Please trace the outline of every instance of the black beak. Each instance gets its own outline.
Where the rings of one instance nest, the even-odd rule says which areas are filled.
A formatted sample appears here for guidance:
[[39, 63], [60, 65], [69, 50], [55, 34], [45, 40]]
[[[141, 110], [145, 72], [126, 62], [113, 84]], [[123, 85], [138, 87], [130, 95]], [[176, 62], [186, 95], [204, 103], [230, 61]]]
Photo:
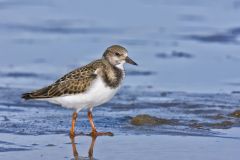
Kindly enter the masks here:
[[138, 64], [128, 57], [126, 57], [125, 61], [130, 64], [134, 65], [138, 65]]

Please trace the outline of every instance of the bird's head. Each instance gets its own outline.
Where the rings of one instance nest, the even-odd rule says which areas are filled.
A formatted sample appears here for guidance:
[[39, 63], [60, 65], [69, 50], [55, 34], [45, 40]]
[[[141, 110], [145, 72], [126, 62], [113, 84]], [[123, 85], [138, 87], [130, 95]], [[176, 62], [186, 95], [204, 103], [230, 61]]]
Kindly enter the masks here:
[[108, 47], [105, 52], [104, 51], [103, 58], [105, 58], [108, 62], [109, 60], [109, 63], [115, 66], [118, 65], [122, 64], [123, 65], [124, 63], [128, 63], [133, 65], [137, 65], [137, 63], [133, 61], [133, 60], [128, 57], [128, 51], [123, 47], [119, 45], [113, 45], [109, 47]]

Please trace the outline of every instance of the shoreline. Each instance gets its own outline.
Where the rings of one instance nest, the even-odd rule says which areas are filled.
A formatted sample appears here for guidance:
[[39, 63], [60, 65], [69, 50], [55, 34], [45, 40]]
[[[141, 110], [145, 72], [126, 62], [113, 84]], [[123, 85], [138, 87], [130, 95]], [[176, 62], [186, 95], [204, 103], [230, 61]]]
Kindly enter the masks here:
[[[234, 129], [225, 130], [225, 136], [221, 137], [184, 136], [154, 135], [118, 135], [111, 137], [98, 137], [95, 141], [91, 137], [83, 136], [77, 136], [73, 141], [66, 135], [61, 134], [32, 136], [26, 135], [20, 135], [0, 133], [2, 138], [0, 143], [1, 147], [7, 149], [3, 152], [0, 152], [0, 159], [8, 160], [15, 159], [33, 159], [37, 160], [46, 159], [75, 159], [88, 159], [89, 151], [92, 145], [92, 154], [94, 159], [149, 159], [155, 160], [160, 159], [166, 159], [171, 160], [180, 159], [211, 160], [215, 159], [222, 160], [232, 160], [237, 159], [239, 150], [240, 138], [238, 134], [240, 128], [232, 128]], [[20, 149], [11, 152], [11, 148]]]

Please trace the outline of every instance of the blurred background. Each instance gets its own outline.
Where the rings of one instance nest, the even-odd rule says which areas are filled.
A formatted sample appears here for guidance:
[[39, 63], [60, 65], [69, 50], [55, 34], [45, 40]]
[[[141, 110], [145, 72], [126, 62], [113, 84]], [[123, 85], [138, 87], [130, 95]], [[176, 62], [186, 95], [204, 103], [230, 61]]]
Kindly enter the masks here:
[[201, 0], [197, 1], [185, 0], [146, 0], [118, 1], [106, 0], [102, 1], [60, 0], [0, 0], [0, 76], [1, 87], [8, 86], [22, 88], [36, 88], [51, 82], [68, 71], [101, 57], [104, 50], [112, 44], [121, 44], [127, 48], [131, 57], [139, 63], [139, 67], [125, 66], [129, 72], [125, 85], [137, 86], [148, 85], [160, 90], [175, 91], [184, 91], [205, 93], [230, 92], [240, 90], [240, 75], [238, 71], [240, 64], [239, 44], [240, 26], [239, 18], [240, 10], [240, 0], [221, 0], [215, 1]]
[[[215, 151], [217, 158], [230, 159], [218, 154], [226, 155], [238, 155], [238, 147], [232, 147], [232, 143], [239, 147], [239, 141], [235, 141], [239, 135], [239, 128], [232, 135], [232, 131], [240, 126], [240, 18], [240, 0], [124, 0], [119, 1], [113, 0], [89, 1], [77, 0], [0, 0], [0, 133], [1, 137], [0, 146], [0, 151], [5, 153], [2, 158], [11, 157], [9, 151], [38, 150], [35, 155], [41, 157], [44, 152], [54, 156], [66, 157], [68, 148], [68, 156], [71, 155], [68, 133], [70, 128], [72, 111], [49, 103], [32, 101], [23, 101], [20, 97], [22, 93], [48, 85], [68, 72], [101, 57], [105, 49], [111, 45], [116, 44], [122, 45], [128, 49], [130, 57], [140, 65], [136, 66], [126, 65], [127, 75], [121, 90], [110, 102], [94, 110], [95, 123], [100, 131], [111, 131], [118, 135], [128, 135], [130, 140], [119, 145], [126, 137], [119, 141], [118, 136], [114, 137], [113, 142], [106, 138], [101, 140], [103, 150], [106, 146], [116, 146], [116, 150], [110, 153], [105, 151], [96, 153], [103, 156], [110, 154], [114, 156], [119, 153], [129, 153], [125, 147], [138, 146], [143, 150], [136, 148], [135, 152], [139, 157], [149, 155], [148, 159], [159, 154], [160, 150], [168, 156], [177, 156], [172, 159], [179, 159], [179, 154], [183, 153], [183, 159], [187, 159], [184, 153], [193, 154], [200, 151], [199, 157], [208, 156]], [[168, 137], [168, 142], [159, 143], [165, 138], [159, 137], [144, 138], [147, 145], [138, 144], [136, 135], [179, 135], [213, 137], [226, 137], [222, 139], [214, 140], [215, 145], [210, 145], [203, 140], [203, 147], [191, 150], [198, 145], [199, 139], [189, 140], [189, 148], [182, 152], [177, 149], [185, 149], [185, 138], [182, 142], [184, 147], [178, 147], [171, 153], [171, 149], [181, 144], [177, 141], [171, 141], [173, 136]], [[91, 130], [85, 112], [80, 112], [76, 130], [86, 132]], [[17, 152], [25, 157], [27, 152]], [[215, 142], [223, 142], [220, 148]], [[63, 151], [53, 150], [61, 146]], [[80, 144], [87, 149], [85, 141]], [[38, 136], [38, 142], [33, 141], [37, 139], [31, 135]], [[225, 138], [236, 136], [234, 140]], [[134, 123], [138, 120], [143, 120], [142, 123]], [[52, 150], [46, 148], [55, 145]], [[51, 139], [53, 144], [47, 145]], [[226, 147], [230, 152], [225, 152]], [[212, 151], [207, 147], [213, 147]], [[128, 157], [124, 159], [133, 159]]]

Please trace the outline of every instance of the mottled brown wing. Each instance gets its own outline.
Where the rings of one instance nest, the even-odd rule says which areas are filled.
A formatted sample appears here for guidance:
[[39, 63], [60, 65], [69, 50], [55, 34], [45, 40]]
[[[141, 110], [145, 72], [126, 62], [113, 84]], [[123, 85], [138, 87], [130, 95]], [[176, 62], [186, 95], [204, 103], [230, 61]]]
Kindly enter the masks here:
[[57, 97], [65, 95], [82, 93], [83, 92], [87, 90], [91, 84], [91, 83], [97, 76], [98, 75], [94, 74], [96, 67], [89, 67], [87, 64], [87, 66], [77, 69], [67, 74], [61, 78], [51, 85], [48, 86], [38, 90], [28, 93], [23, 94], [22, 97], [22, 98], [27, 99], [39, 99], [48, 98]]
[[22, 98], [27, 99], [37, 99], [48, 98], [57, 97], [65, 95], [76, 94], [81, 93], [87, 90], [91, 83], [96, 77], [96, 75], [94, 75], [80, 79], [70, 79], [63, 81], [59, 83], [55, 83], [51, 85], [41, 89], [34, 91], [30, 93], [26, 93], [22, 95]]

